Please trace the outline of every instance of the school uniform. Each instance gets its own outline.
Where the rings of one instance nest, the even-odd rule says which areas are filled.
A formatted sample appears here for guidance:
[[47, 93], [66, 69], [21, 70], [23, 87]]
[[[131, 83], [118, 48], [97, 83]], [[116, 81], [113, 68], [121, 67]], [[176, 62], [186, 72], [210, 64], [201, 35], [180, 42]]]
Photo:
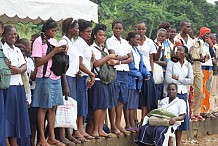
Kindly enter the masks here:
[[0, 133], [0, 143], [2, 146], [6, 146], [6, 128], [5, 124], [6, 126], [5, 121], [5, 112], [4, 97], [3, 90], [0, 89], [0, 130], [1, 128]]
[[[82, 116], [86, 117], [88, 113], [88, 94], [87, 89], [88, 91], [87, 84], [87, 79], [88, 75], [82, 72], [82, 73], [81, 77], [77, 78], [76, 79], [76, 87], [77, 85], [76, 93], [78, 98], [77, 99], [78, 112], [78, 116]], [[75, 42], [75, 46], [77, 47], [78, 51], [83, 59], [83, 63], [89, 71], [90, 69], [91, 71], [91, 61], [92, 53], [90, 47], [85, 41], [83, 38], [79, 37], [78, 38]]]
[[[139, 146], [149, 145], [162, 146], [165, 138], [165, 134], [167, 131], [169, 127], [165, 126], [150, 126], [149, 124], [145, 124], [147, 125], [144, 125], [140, 128], [138, 133], [137, 134], [135, 139], [135, 143]], [[179, 115], [183, 114], [187, 115], [186, 110], [186, 103], [182, 100], [177, 97], [170, 103], [169, 102], [169, 97], [165, 97], [167, 98], [162, 99], [160, 103], [160, 107], [165, 109], [165, 110], [174, 114], [178, 117]], [[180, 124], [177, 123], [173, 125], [172, 130], [173, 131], [175, 131]], [[166, 108], [165, 107], [169, 106], [170, 107]]]
[[63, 36], [61, 40], [61, 41], [63, 40], [67, 41], [68, 49], [67, 53], [69, 56], [69, 67], [67, 71], [66, 70], [66, 75], [68, 84], [70, 91], [70, 95], [73, 99], [77, 100], [76, 87], [77, 87], [76, 84], [76, 75], [79, 70], [79, 57], [81, 56], [79, 52], [77, 47], [75, 46], [74, 42], [67, 37], [65, 36]]
[[[5, 90], [0, 89], [0, 129], [3, 129], [1, 130], [0, 131], [0, 144], [2, 144], [2, 146], [6, 146], [6, 131], [5, 116], [5, 109], [4, 100], [4, 96], [3, 91]], [[0, 41], [0, 49], [4, 50], [3, 49], [3, 45]]]
[[[178, 62], [175, 63], [171, 61], [167, 64], [166, 75], [165, 79], [167, 84], [173, 83], [172, 82], [177, 84], [178, 85], [178, 89], [177, 96], [179, 99], [183, 99], [186, 103], [186, 113], [189, 113], [188, 96], [187, 97], [188, 89], [188, 85], [192, 85], [194, 77], [193, 76], [193, 72], [191, 64], [186, 60], [184, 60], [184, 64], [181, 66], [182, 65]], [[184, 122], [179, 126], [178, 130], [189, 130], [190, 127], [189, 114], [186, 114], [185, 117]], [[179, 76], [179, 78], [180, 79], [176, 80], [171, 77], [174, 75]]]
[[138, 47], [133, 47], [131, 48], [133, 59], [133, 63], [132, 61], [129, 65], [130, 72], [129, 70], [128, 77], [128, 81], [129, 79], [128, 86], [128, 90], [129, 88], [128, 95], [128, 100], [125, 106], [126, 109], [138, 109], [139, 99], [139, 94], [141, 91], [141, 89], [143, 81], [143, 77], [147, 78], [151, 76], [150, 72], [149, 72], [144, 64], [143, 60], [142, 55], [137, 48]]
[[[89, 97], [90, 106], [93, 111], [100, 109], [106, 109], [111, 108], [115, 106], [114, 91], [114, 83], [112, 83], [106, 84], [101, 81], [99, 77], [98, 79], [98, 71], [100, 71], [100, 67], [97, 67], [93, 69], [94, 71], [97, 75], [95, 79], [95, 82], [93, 86], [91, 87]], [[109, 54], [107, 50], [107, 49], [97, 46], [96, 43], [93, 43], [90, 48], [92, 50], [95, 55], [95, 60], [98, 60], [102, 58], [101, 53], [99, 50], [102, 50], [108, 54]]]
[[[36, 77], [36, 81], [35, 79], [36, 84], [33, 96], [32, 106], [34, 107], [47, 108], [45, 109], [52, 108], [53, 106], [62, 105], [63, 105], [63, 96], [61, 87], [61, 83], [60, 76], [56, 76], [50, 69], [52, 64], [52, 60], [51, 58], [48, 62], [46, 71], [45, 75], [43, 75], [43, 71], [44, 65], [39, 66], [37, 72]], [[32, 57], [37, 58], [41, 58], [46, 56], [47, 48], [48, 48], [47, 44], [43, 44], [42, 41], [41, 37], [39, 37], [34, 41], [33, 46]], [[52, 38], [48, 40], [52, 45], [57, 46], [58, 44], [58, 42], [54, 39]]]
[[141, 52], [143, 56], [143, 60], [145, 65], [147, 69], [151, 74], [151, 76], [149, 80], [143, 80], [142, 91], [140, 95], [140, 101], [139, 106], [145, 106], [147, 107], [149, 111], [153, 109], [156, 109], [157, 107], [156, 89], [154, 80], [152, 75], [152, 71], [150, 61], [150, 57], [149, 55], [157, 53], [155, 45], [153, 41], [145, 36], [147, 38], [142, 46], [140, 44], [138, 47], [139, 51]]
[[[170, 60], [169, 56], [171, 52], [170, 49], [169, 43], [168, 43], [166, 39], [162, 44], [162, 48], [160, 56], [159, 61], [165, 61], [163, 60], [165, 56], [166, 58], [166, 62], [167, 64]], [[167, 96], [164, 94], [164, 81], [163, 83], [157, 84], [155, 84], [156, 88], [156, 99], [158, 100], [163, 98]], [[163, 66], [161, 66], [163, 70], [163, 76], [165, 79], [165, 74], [167, 65]]]
[[[115, 82], [114, 81], [115, 87], [115, 94], [114, 92], [115, 99], [118, 103], [118, 101], [124, 104], [127, 102], [128, 98], [128, 93], [126, 89], [128, 89], [128, 76], [129, 68], [128, 64], [118, 64], [120, 65], [115, 65], [115, 67], [117, 71], [117, 76]], [[115, 51], [115, 55], [126, 55], [130, 53], [131, 53], [131, 47], [126, 40], [125, 40], [121, 38], [120, 42], [115, 36], [111, 36], [113, 37], [107, 39], [106, 44], [107, 49], [110, 51], [110, 50], [114, 50]]]
[[[28, 146], [29, 144], [30, 128], [28, 112], [26, 100], [26, 95], [21, 77], [21, 74], [20, 74], [11, 75], [10, 85], [9, 88], [4, 90], [5, 104], [6, 133], [6, 137], [16, 137], [18, 140], [18, 144], [24, 146]], [[14, 46], [11, 49], [7, 43], [4, 43], [3, 51], [7, 58], [11, 61], [11, 65], [14, 66], [19, 67], [25, 64], [27, 64], [26, 63], [20, 49]]]

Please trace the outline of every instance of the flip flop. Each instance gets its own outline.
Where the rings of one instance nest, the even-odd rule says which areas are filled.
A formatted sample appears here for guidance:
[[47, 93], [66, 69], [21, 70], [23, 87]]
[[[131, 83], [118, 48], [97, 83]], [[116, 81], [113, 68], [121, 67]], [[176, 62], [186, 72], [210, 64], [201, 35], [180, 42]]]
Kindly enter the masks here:
[[86, 137], [78, 136], [73, 136], [78, 140], [82, 142], [81, 143], [88, 142], [91, 141], [85, 138]]
[[48, 144], [52, 146], [65, 146], [65, 144], [59, 141], [53, 142], [55, 143], [49, 143], [51, 142], [47, 141]]
[[51, 146], [46, 144], [45, 143], [45, 142], [40, 142], [36, 145], [39, 146]]
[[61, 141], [63, 143], [67, 145], [65, 146], [75, 146], [75, 143], [70, 141], [71, 140], [69, 140], [65, 138], [65, 139]]
[[123, 129], [118, 129], [123, 133], [124, 133], [125, 136], [129, 136], [130, 135], [129, 132], [122, 128]]
[[95, 137], [93, 138], [97, 140], [100, 139], [100, 136], [93, 136], [92, 134], [92, 137]]
[[132, 127], [128, 127], [130, 128], [125, 128], [126, 130], [131, 132], [134, 133], [136, 132], [134, 128]]
[[90, 135], [87, 135], [83, 136], [83, 137], [89, 140], [96, 139], [96, 138]]
[[107, 138], [111, 138], [113, 137], [109, 134], [105, 135], [98, 135], [101, 137]]
[[111, 130], [111, 133], [115, 134], [117, 137], [121, 137], [123, 135], [122, 132], [121, 132], [117, 129], [113, 129], [115, 130]]
[[81, 144], [81, 141], [77, 140], [75, 137], [71, 136], [72, 137], [65, 137], [72, 142], [74, 142], [76, 144]]

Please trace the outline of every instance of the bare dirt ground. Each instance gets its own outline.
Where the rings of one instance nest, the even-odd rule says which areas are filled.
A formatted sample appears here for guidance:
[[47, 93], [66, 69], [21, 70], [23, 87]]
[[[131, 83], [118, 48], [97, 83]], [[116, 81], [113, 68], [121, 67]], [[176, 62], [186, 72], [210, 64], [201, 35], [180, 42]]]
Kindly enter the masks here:
[[181, 146], [218, 146], [218, 134], [214, 134], [216, 135], [211, 135], [205, 136], [201, 138], [198, 138], [190, 140], [182, 140], [181, 142]]

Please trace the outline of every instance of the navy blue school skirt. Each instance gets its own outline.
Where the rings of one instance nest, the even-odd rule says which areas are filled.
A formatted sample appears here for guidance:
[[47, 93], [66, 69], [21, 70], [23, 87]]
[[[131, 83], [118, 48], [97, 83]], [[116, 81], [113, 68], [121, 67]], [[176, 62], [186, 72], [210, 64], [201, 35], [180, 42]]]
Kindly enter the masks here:
[[157, 101], [156, 90], [155, 83], [153, 77], [152, 75], [149, 80], [145, 80], [144, 78], [142, 88], [140, 95], [139, 104], [140, 109], [142, 106], [146, 106], [148, 109], [148, 111], [150, 111], [157, 108], [158, 104]]
[[128, 98], [128, 71], [117, 71], [117, 75], [116, 79], [114, 83], [115, 87], [115, 91], [114, 93], [115, 99], [118, 103], [118, 101], [124, 104], [127, 102]]
[[89, 98], [90, 100], [89, 101], [92, 106], [92, 107], [94, 111], [98, 109], [104, 109], [111, 108], [115, 106], [114, 95], [114, 87], [113, 83], [107, 84], [105, 84], [99, 80], [96, 80], [95, 83], [90, 90], [90, 95], [89, 93], [90, 98]]
[[128, 100], [126, 104], [125, 105], [125, 109], [138, 109], [139, 99], [139, 93], [137, 89], [129, 89], [128, 94]]
[[0, 145], [2, 146], [6, 146], [6, 131], [5, 116], [5, 112], [4, 97], [3, 90], [0, 90], [0, 130], [1, 128], [0, 133]]
[[70, 96], [74, 99], [77, 100], [76, 86], [76, 77], [66, 76], [67, 78], [67, 80], [70, 92]]
[[156, 99], [159, 100], [160, 100], [164, 98], [163, 96], [164, 88], [164, 83], [160, 83], [162, 84], [155, 84], [156, 88]]
[[151, 126], [147, 124], [143, 126], [139, 129], [139, 130], [137, 134], [135, 139], [135, 143], [139, 146], [149, 145], [162, 146], [162, 145], [164, 141], [165, 136], [163, 135], [167, 132], [168, 128], [169, 127], [163, 126]]
[[81, 116], [86, 117], [88, 113], [88, 100], [87, 83], [86, 79], [87, 81], [87, 76], [83, 76], [79, 78], [76, 78], [76, 85], [77, 89], [76, 87], [77, 101], [77, 108], [78, 116]]
[[5, 104], [6, 124], [6, 137], [16, 137], [18, 140], [18, 144], [23, 146], [27, 146], [29, 143], [29, 137], [31, 133], [30, 128], [29, 118], [27, 105], [26, 98], [26, 94], [24, 88], [24, 86], [18, 85], [11, 85], [9, 88], [4, 91], [5, 93]]
[[185, 101], [186, 105], [186, 114], [184, 119], [184, 123], [183, 121], [180, 126], [179, 126], [177, 130], [189, 130], [190, 128], [190, 124], [189, 111], [188, 102], [188, 98], [187, 93], [183, 94], [181, 94], [177, 93], [177, 97], [180, 99], [183, 99]]

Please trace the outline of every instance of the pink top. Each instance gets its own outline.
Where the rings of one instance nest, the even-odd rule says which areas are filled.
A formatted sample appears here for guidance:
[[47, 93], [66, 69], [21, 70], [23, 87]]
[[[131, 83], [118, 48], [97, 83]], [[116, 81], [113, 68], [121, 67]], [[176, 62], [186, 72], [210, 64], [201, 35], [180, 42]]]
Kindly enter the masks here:
[[[41, 58], [45, 56], [46, 56], [47, 48], [48, 47], [47, 44], [42, 44], [42, 41], [41, 37], [38, 37], [34, 42], [33, 44], [32, 57]], [[56, 76], [50, 69], [52, 64], [52, 60], [51, 58], [48, 62], [47, 68], [46, 72], [45, 77], [48, 77], [53, 80], [56, 80], [60, 78], [60, 76]], [[43, 69], [44, 65], [42, 65], [38, 67], [37, 73], [36, 77], [38, 78], [42, 78], [43, 76]], [[57, 46], [58, 44], [57, 40], [53, 38], [52, 38], [48, 40], [52, 45]]]

